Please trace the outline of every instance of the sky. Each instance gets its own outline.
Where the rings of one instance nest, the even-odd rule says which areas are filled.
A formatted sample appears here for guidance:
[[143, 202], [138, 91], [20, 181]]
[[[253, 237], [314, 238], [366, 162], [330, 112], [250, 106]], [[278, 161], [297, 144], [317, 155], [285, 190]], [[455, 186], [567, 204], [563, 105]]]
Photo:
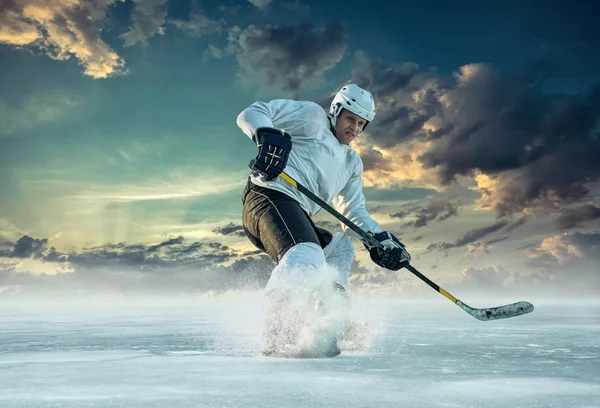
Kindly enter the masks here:
[[[600, 57], [597, 49], [600, 33], [596, 21], [600, 8], [592, 2], [460, 2], [257, 0], [200, 1], [166, 0], [8, 0], [0, 8], [0, 299], [89, 297], [104, 294], [123, 296], [190, 296], [262, 288], [274, 264], [245, 238], [241, 225], [241, 195], [256, 148], [236, 125], [236, 116], [254, 101], [286, 98], [316, 101], [326, 109], [337, 89], [351, 82], [374, 93], [376, 118], [352, 145], [363, 159], [365, 195], [371, 216], [405, 243], [416, 268], [459, 298], [463, 294], [506, 297], [595, 298], [600, 292]], [[357, 254], [349, 289], [354, 292], [428, 298], [433, 291], [405, 270], [393, 272], [374, 266], [360, 242], [355, 242]], [[338, 222], [323, 210], [315, 219], [319, 225], [339, 232]]]

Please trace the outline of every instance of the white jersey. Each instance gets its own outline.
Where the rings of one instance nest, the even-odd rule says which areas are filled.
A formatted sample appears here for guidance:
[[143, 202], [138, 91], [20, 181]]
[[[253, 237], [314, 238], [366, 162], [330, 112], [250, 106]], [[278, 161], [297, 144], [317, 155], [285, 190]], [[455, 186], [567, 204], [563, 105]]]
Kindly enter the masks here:
[[[238, 115], [237, 124], [251, 139], [258, 127], [271, 127], [284, 130], [290, 134], [292, 139], [292, 147], [286, 167], [285, 172], [364, 230], [376, 233], [383, 231], [377, 222], [370, 217], [365, 207], [365, 200], [362, 190], [362, 180], [363, 164], [358, 153], [348, 146], [339, 142], [332, 132], [329, 119], [322, 107], [313, 102], [278, 99], [268, 102], [255, 102]], [[251, 176], [251, 181], [257, 185], [279, 191], [295, 199], [310, 216], [316, 215], [322, 207], [278, 177], [270, 182], [257, 177]], [[342, 229], [353, 236], [359, 236], [342, 223]]]

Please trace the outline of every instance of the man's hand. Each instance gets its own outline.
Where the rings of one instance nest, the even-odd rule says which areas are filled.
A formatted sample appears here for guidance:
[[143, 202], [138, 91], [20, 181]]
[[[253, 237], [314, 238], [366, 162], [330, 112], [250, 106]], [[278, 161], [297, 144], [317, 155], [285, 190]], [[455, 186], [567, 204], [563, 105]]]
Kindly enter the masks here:
[[288, 157], [292, 147], [292, 143], [290, 134], [282, 130], [266, 127], [257, 128], [254, 138], [259, 150], [257, 156], [249, 164], [249, 168], [262, 175], [266, 181], [275, 179], [284, 169], [287, 163]]
[[375, 246], [371, 246], [365, 243], [365, 247], [369, 250], [370, 256], [374, 263], [380, 266], [390, 270], [396, 271], [409, 265], [411, 258], [403, 244], [392, 234], [390, 232], [384, 231], [384, 232], [373, 234], [373, 237], [382, 244], [384, 248], [381, 249]]

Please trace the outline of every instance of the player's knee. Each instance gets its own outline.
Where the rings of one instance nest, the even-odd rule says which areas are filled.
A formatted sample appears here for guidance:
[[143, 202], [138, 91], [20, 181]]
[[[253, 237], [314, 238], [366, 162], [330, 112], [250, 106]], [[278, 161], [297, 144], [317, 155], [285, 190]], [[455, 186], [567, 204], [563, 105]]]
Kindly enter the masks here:
[[302, 242], [291, 247], [281, 259], [281, 263], [285, 263], [291, 267], [295, 267], [314, 266], [316, 269], [325, 263], [325, 255], [323, 250], [318, 244], [310, 242]]

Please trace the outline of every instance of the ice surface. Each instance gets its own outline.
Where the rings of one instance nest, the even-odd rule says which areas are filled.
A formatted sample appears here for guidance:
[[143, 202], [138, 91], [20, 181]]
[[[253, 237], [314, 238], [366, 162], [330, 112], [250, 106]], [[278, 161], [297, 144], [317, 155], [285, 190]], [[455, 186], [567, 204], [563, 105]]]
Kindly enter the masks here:
[[126, 408], [145, 407], [416, 407], [530, 408], [537, 407], [584, 408], [600, 406], [600, 306], [537, 304], [533, 314], [507, 320], [480, 322], [444, 300], [430, 304], [392, 302], [381, 299], [354, 299], [355, 338], [346, 344], [342, 355], [333, 359], [274, 359], [261, 356], [259, 339], [262, 317], [259, 298], [250, 296], [242, 299], [201, 300], [184, 306], [144, 306], [126, 305], [108, 308], [0, 306], [0, 407], [78, 407]]

